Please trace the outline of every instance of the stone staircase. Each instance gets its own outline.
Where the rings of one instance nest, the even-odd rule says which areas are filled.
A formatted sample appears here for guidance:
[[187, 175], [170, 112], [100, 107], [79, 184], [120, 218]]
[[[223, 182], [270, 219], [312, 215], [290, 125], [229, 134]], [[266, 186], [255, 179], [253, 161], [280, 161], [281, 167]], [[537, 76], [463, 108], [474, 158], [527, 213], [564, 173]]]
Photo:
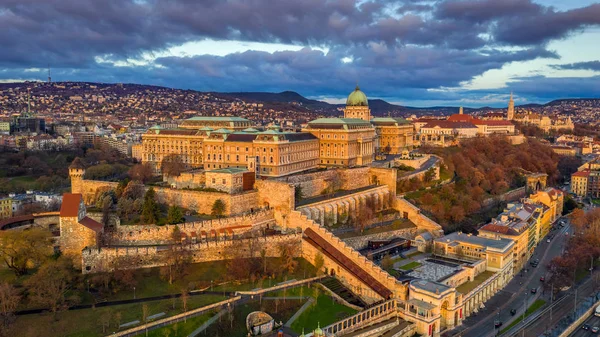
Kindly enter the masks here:
[[345, 286], [338, 280], [332, 277], [322, 280], [320, 283], [349, 303], [359, 307], [365, 307], [366, 303], [359, 297], [353, 293]]
[[[384, 298], [402, 296], [401, 293], [395, 293], [403, 287], [399, 282], [380, 267], [352, 248], [335, 235], [300, 212], [293, 210], [288, 216], [288, 227], [301, 227], [305, 234], [311, 233], [313, 237], [320, 241], [325, 241], [316, 244], [322, 245], [323, 244], [333, 247], [334, 253], [338, 254], [345, 259], [349, 260], [350, 264], [358, 269], [358, 279], [381, 295]], [[348, 268], [348, 265], [340, 265], [344, 268]], [[310, 240], [310, 238], [304, 238]]]

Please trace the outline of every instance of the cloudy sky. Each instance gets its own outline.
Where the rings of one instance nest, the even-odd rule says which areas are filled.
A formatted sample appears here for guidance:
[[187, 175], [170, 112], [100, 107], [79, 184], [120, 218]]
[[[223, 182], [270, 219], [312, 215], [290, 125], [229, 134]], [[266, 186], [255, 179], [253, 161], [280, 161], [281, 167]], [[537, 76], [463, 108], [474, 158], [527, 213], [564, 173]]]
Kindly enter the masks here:
[[46, 80], [48, 63], [55, 81], [121, 82], [149, 84], [206, 91], [296, 91], [305, 96], [335, 102], [342, 102], [357, 82], [370, 98], [379, 97], [398, 104], [417, 106], [448, 105], [481, 106], [505, 106], [510, 91], [514, 91], [517, 103], [542, 102], [564, 97], [600, 97], [600, 2], [591, 0], [361, 0], [31, 0], [0, 0], [0, 81]]

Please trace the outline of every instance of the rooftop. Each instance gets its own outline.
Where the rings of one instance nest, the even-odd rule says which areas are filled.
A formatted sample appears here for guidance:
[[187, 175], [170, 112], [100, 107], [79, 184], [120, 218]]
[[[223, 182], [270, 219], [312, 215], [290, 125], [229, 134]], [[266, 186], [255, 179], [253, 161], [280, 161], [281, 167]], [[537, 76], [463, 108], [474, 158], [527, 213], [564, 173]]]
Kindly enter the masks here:
[[79, 207], [82, 200], [82, 194], [64, 193], [63, 196], [62, 202], [60, 210], [60, 217], [77, 217], [79, 213]]
[[195, 116], [197, 117], [192, 117], [185, 120], [188, 121], [203, 121], [222, 122], [251, 122], [248, 119], [239, 117], [231, 116], [222, 117], [218, 116]]
[[419, 279], [410, 282], [411, 286], [431, 293], [440, 294], [451, 289], [451, 288], [441, 283], [436, 282], [427, 280]]
[[234, 174], [238, 173], [249, 172], [246, 168], [239, 168], [231, 167], [229, 168], [224, 168], [208, 171], [206, 172], [209, 173], [223, 173]]
[[494, 239], [481, 237], [463, 233], [458, 232], [454, 232], [442, 237], [435, 240], [437, 242], [444, 242], [448, 243], [455, 242], [463, 242], [484, 247], [495, 251], [505, 251], [510, 248], [514, 244], [513, 240], [502, 238]]

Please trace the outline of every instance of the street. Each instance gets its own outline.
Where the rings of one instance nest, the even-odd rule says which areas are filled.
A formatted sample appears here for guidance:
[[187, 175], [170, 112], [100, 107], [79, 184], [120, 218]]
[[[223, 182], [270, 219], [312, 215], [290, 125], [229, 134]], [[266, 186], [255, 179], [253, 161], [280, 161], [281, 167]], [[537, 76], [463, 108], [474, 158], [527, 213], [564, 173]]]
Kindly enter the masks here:
[[[599, 334], [597, 333], [593, 333], [591, 330], [592, 327], [600, 327], [600, 317], [593, 315], [589, 318], [581, 325], [580, 325], [576, 331], [569, 336], [574, 337], [581, 337], [592, 336], [596, 336]], [[590, 326], [590, 330], [586, 330], [582, 329], [582, 325], [586, 324]]]
[[[537, 269], [528, 265], [509, 282], [507, 286], [501, 290], [485, 303], [485, 308], [478, 313], [464, 320], [462, 325], [451, 331], [444, 333], [443, 336], [478, 337], [487, 336], [493, 336], [500, 331], [493, 326], [496, 319], [503, 323], [501, 329], [509, 324], [515, 319], [522, 316], [525, 309], [540, 298], [550, 303], [549, 293], [544, 293], [540, 277], [548, 277], [545, 266], [555, 257], [562, 254], [565, 242], [568, 237], [565, 233], [569, 231], [570, 227], [567, 219], [561, 217], [568, 222], [564, 228], [551, 231], [549, 235], [554, 234], [554, 238], [548, 244], [545, 238], [540, 242], [533, 255], [531, 260], [540, 259]], [[516, 313], [513, 317], [510, 313], [510, 309], [515, 309]], [[538, 289], [536, 294], [530, 293], [533, 288]]]

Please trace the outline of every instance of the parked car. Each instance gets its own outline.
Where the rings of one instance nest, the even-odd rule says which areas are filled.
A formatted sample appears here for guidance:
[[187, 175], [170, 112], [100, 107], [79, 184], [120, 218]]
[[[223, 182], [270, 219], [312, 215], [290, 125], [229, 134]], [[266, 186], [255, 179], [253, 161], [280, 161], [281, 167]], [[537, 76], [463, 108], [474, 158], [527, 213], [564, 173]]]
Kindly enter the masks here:
[[537, 292], [537, 288], [532, 288], [531, 291], [532, 294], [536, 294]]
[[551, 241], [551, 240], [549, 237], [547, 240], [547, 243], [550, 243]]
[[511, 308], [510, 313], [513, 317], [516, 313], [517, 312], [516, 309], [512, 309]]
[[600, 330], [600, 328], [596, 326], [595, 326], [591, 328], [591, 331], [594, 333], [598, 333]]
[[540, 277], [540, 281], [543, 282], [545, 281], [545, 277], [541, 276], [543, 277]]
[[590, 329], [590, 325], [586, 324], [585, 323], [582, 327], [583, 330], [589, 330]]
[[503, 323], [502, 322], [502, 321], [497, 320], [493, 323], [495, 323], [495, 328], [497, 328], [501, 327]]

